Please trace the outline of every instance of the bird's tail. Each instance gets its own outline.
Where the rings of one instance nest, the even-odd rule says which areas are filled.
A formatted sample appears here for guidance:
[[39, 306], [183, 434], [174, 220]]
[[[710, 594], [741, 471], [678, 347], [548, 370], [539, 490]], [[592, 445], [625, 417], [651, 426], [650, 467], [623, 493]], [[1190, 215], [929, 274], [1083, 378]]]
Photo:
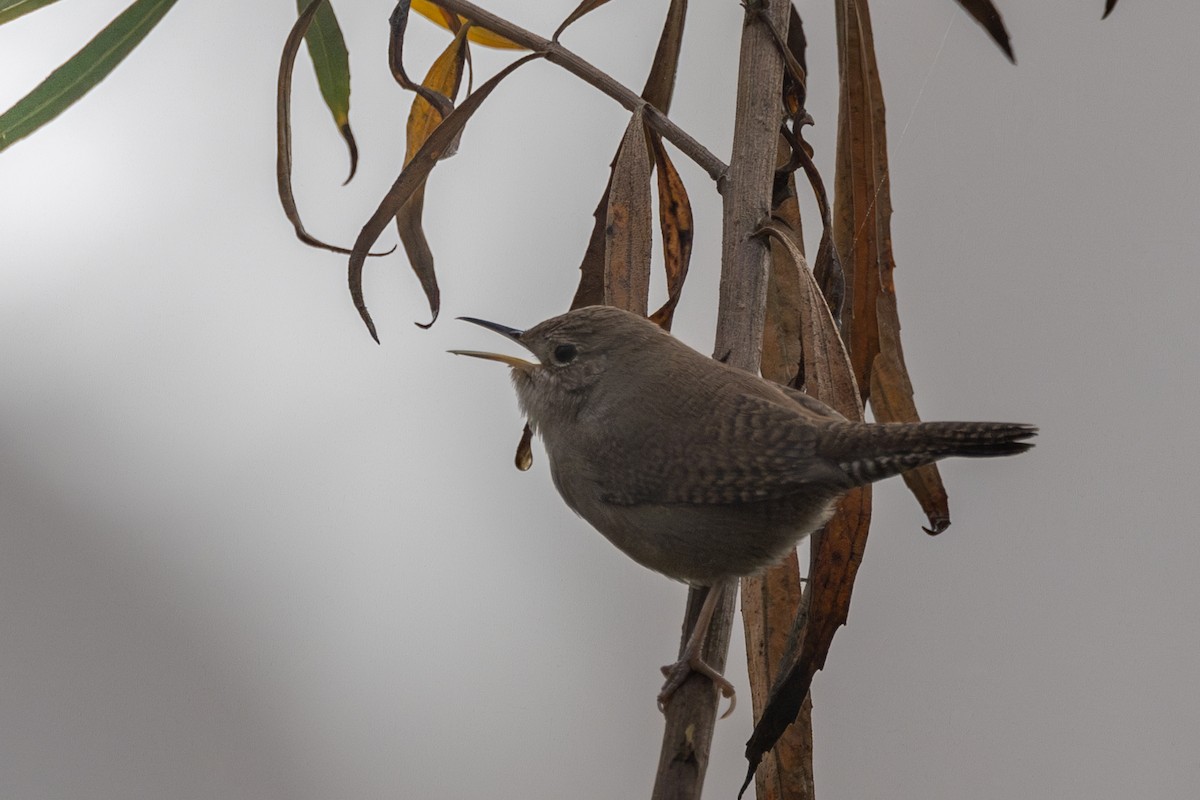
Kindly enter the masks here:
[[1019, 454], [1034, 446], [1026, 440], [1038, 434], [1035, 426], [1008, 423], [966, 422], [934, 422], [871, 424], [846, 422], [830, 424], [821, 449], [858, 485], [874, 482], [947, 457], [989, 457]]

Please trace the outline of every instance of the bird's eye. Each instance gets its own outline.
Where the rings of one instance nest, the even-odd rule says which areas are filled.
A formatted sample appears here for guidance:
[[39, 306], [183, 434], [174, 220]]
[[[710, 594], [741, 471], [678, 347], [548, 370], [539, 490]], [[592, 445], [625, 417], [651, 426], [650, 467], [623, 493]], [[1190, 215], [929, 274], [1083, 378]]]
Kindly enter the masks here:
[[556, 363], [561, 364], [568, 364], [576, 358], [577, 354], [577, 347], [572, 344], [563, 344], [556, 347], [553, 353], [553, 357]]

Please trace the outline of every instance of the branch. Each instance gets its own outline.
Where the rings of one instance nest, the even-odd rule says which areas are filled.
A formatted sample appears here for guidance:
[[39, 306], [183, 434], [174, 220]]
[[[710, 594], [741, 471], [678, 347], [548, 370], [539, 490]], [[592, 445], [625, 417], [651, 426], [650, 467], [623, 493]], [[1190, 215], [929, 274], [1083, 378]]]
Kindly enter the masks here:
[[494, 32], [534, 52], [542, 54], [549, 61], [565, 69], [616, 101], [631, 112], [641, 111], [647, 126], [675, 145], [678, 149], [708, 173], [721, 191], [728, 166], [655, 107], [644, 100], [641, 96], [557, 42], [541, 37], [465, 0], [437, 0], [438, 5], [448, 11], [469, 19], [480, 27]]
[[[748, 0], [741, 42], [736, 113], [731, 162], [723, 191], [722, 265], [715, 356], [728, 364], [757, 374], [760, 359], [770, 253], [768, 245], [754, 233], [770, 215], [779, 128], [783, 113], [780, 97], [785, 60], [760, 15], [786, 30], [790, 3], [779, 0]], [[711, 681], [694, 675], [678, 689], [669, 707], [653, 800], [695, 800], [699, 798], [708, 761], [718, 702]], [[710, 627], [703, 659], [717, 670], [724, 669], [736, 603], [736, 592], [727, 591]], [[696, 617], [704, 589], [691, 589], [684, 629], [685, 640]]]

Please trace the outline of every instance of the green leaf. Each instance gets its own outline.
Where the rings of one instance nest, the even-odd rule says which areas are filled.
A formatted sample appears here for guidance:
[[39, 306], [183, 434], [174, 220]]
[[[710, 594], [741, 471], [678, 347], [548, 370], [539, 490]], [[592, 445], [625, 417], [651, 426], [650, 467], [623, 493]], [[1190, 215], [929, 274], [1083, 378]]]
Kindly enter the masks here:
[[0, 0], [0, 24], [6, 23], [52, 3], [57, 0]]
[[[324, 2], [318, 9], [306, 34], [305, 39], [322, 96], [340, 133], [346, 142], [350, 156], [350, 176], [346, 179], [347, 184], [355, 174], [358, 156], [356, 143], [348, 120], [350, 93], [350, 78], [348, 52], [341, 29], [333, 9], [331, 2]], [[312, 0], [297, 0], [297, 10], [303, 12]]]
[[27, 136], [54, 118], [82, 97], [109, 74], [145, 37], [172, 7], [177, 0], [137, 0], [86, 45], [30, 92], [0, 116], [0, 151]]

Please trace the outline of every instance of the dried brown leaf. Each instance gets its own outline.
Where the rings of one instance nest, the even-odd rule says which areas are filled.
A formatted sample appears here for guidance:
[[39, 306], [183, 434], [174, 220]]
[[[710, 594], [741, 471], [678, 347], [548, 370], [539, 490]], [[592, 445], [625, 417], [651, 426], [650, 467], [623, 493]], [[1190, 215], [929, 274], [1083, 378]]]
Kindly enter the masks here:
[[794, 117], [804, 112], [806, 93], [806, 69], [804, 65], [804, 53], [806, 43], [800, 18], [794, 6], [790, 6], [790, 12], [788, 30], [786, 34], [777, 27], [770, 17], [760, 11], [757, 16], [773, 39], [784, 61], [785, 70], [784, 77], [783, 95], [789, 115]]
[[[773, 240], [765, 310], [760, 375], [783, 385], [797, 387], [802, 384], [802, 369], [803, 351], [800, 332], [801, 318], [801, 291], [796, 263], [787, 248]], [[803, 238], [794, 173], [776, 173], [772, 204], [772, 218], [787, 231], [788, 235], [803, 255]]]
[[610, 1], [608, 0], [581, 0], [577, 7], [570, 13], [558, 27], [551, 37], [553, 41], [557, 41], [566, 28], [585, 15]]
[[365, 305], [362, 284], [362, 270], [367, 252], [405, 203], [422, 188], [430, 172], [445, 152], [456, 142], [467, 122], [501, 81], [522, 65], [543, 55], [535, 53], [524, 57], [506, 67], [482, 85], [444, 118], [401, 172], [377, 208], [360, 232], [350, 257], [348, 267], [348, 283], [354, 303], [373, 338], [379, 341], [375, 326]]
[[403, 53], [411, 0], [399, 0], [389, 20], [390, 30], [388, 55], [389, 63], [393, 77], [402, 88], [413, 91], [424, 99], [444, 116], [450, 113], [453, 107], [452, 101], [443, 94], [411, 80], [407, 74], [403, 64]]
[[[668, 110], [672, 96], [687, 5], [686, 0], [671, 0], [654, 60], [642, 94], [643, 99], [664, 113]], [[605, 232], [607, 224], [609, 198], [612, 187], [612, 171], [617, 163], [615, 154], [610, 166], [610, 176], [594, 212], [594, 226], [580, 266], [580, 282], [571, 304], [571, 309], [604, 303], [604, 286]]]
[[[879, 421], [914, 421], [918, 419], [900, 345], [900, 325], [896, 305], [894, 278], [895, 263], [890, 234], [891, 204], [887, 162], [883, 95], [874, 55], [869, 11], [861, 0], [840, 0], [838, 10], [843, 99], [840, 111], [834, 222], [835, 239], [845, 259], [846, 283], [846, 318], [843, 326], [863, 400], [869, 399]], [[906, 481], [926, 513], [933, 533], [950, 525], [946, 497], [936, 465], [906, 475]], [[876, 398], [875, 391], [882, 391], [885, 396]]]
[[652, 242], [650, 185], [651, 163], [647, 149], [643, 114], [640, 107], [632, 116], [619, 149], [613, 171], [608, 205], [606, 210], [604, 304], [618, 307], [646, 316], [647, 310]]
[[414, 323], [419, 327], [427, 329], [436, 321], [440, 311], [440, 289], [436, 278], [433, 255], [422, 227], [423, 204], [426, 187], [422, 184], [396, 214], [395, 218], [397, 231], [412, 271], [417, 277], [430, 308], [431, 318], [428, 323]]
[[670, 4], [648, 77], [641, 93], [641, 97], [664, 114], [669, 112], [674, 89], [687, 11], [687, 0], [673, 0]]
[[[770, 689], [781, 677], [781, 668], [785, 666], [779, 656], [788, 649], [802, 599], [802, 589], [797, 552], [793, 551], [781, 562], [762, 574], [744, 578], [741, 582], [741, 606], [745, 632], [754, 719], [759, 719], [767, 707]], [[774, 799], [811, 797], [800, 790], [809, 778], [805, 765], [812, 762], [805, 752], [811, 744], [811, 738], [801, 735], [791, 735], [800, 727], [793, 725], [775, 742], [757, 769], [759, 797]]]
[[846, 278], [841, 259], [834, 241], [834, 228], [824, 183], [801, 138], [795, 153], [813, 190], [822, 220], [822, 233], [813, 267], [813, 274], [824, 296], [839, 330], [843, 329], [843, 308], [846, 284]]
[[660, 137], [652, 134], [649, 139], [654, 157], [657, 179], [660, 225], [668, 296], [666, 302], [650, 316], [651, 321], [670, 331], [675, 309], [679, 301], [690, 263], [694, 229], [693, 215], [688, 194], [680, 176], [670, 159]]
[[960, 6], [978, 22], [1007, 56], [1011, 62], [1016, 63], [1009, 36], [998, 11], [990, 0], [957, 0]]
[[785, 52], [788, 69], [785, 75], [784, 96], [789, 115], [793, 118], [799, 118], [805, 114], [806, 98], [807, 91], [806, 86], [807, 76], [806, 53], [807, 42], [801, 18], [794, 4], [790, 8], [789, 24], [787, 32]]
[[[894, 287], [886, 287], [878, 299], [881, 343], [881, 351], [874, 363], [871, 377], [872, 387], [870, 404], [878, 422], [917, 422], [919, 418], [914, 399], [914, 393], [904, 360], [900, 340], [900, 328]], [[905, 482], [920, 504], [929, 521], [929, 527], [923, 530], [932, 535], [940, 533], [950, 526], [948, 498], [936, 464], [931, 464], [903, 473]]]
[[[420, 327], [429, 328], [436, 319], [440, 309], [440, 291], [436, 278], [434, 259], [422, 227], [424, 188], [423, 184], [396, 214], [397, 230], [412, 269], [420, 283], [430, 306], [432, 318], [428, 324], [417, 323]], [[467, 48], [467, 37], [470, 27], [470, 23], [461, 25], [454, 39], [432, 64], [422, 84], [431, 90], [451, 100], [457, 95], [464, 69]], [[419, 95], [414, 97], [406, 127], [406, 147], [405, 164], [409, 163], [443, 119], [443, 114]], [[456, 146], [456, 142], [441, 157], [448, 157]]]
[[761, 233], [770, 236], [773, 242], [782, 246], [795, 266], [795, 271], [799, 277], [798, 294], [801, 323], [800, 328], [804, 354], [805, 390], [849, 419], [862, 420], [863, 415], [850, 360], [827, 305], [791, 229], [775, 220], [762, 227]]
[[528, 422], [526, 422], [515, 454], [514, 461], [516, 468], [521, 471], [526, 471], [531, 468], [533, 461], [531, 445], [532, 437], [532, 429]]
[[[748, 674], [755, 721], [762, 715], [789, 648], [803, 596], [797, 554], [793, 551], [783, 562], [741, 581], [741, 603], [746, 642]], [[798, 265], [786, 246], [772, 240], [760, 370], [762, 377], [792, 387], [801, 371], [803, 352], [801, 340], [802, 300]], [[757, 771], [759, 797], [768, 800], [811, 796], [801, 792], [808, 775], [806, 754], [811, 748], [810, 730], [794, 724], [775, 742]], [[772, 204], [772, 217], [802, 251], [801, 222], [793, 172], [776, 173]], [[782, 141], [780, 158], [786, 158], [791, 149]]]
[[287, 218], [293, 225], [297, 238], [308, 245], [347, 255], [351, 253], [350, 249], [327, 243], [318, 239], [307, 232], [299, 215], [292, 184], [293, 163], [290, 112], [293, 76], [296, 56], [315, 15], [325, 0], [314, 0], [299, 15], [288, 35], [282, 52], [277, 85], [276, 109], [277, 113], [277, 185], [279, 197]]
[[[864, 550], [870, 515], [870, 487], [851, 491], [841, 502], [837, 512], [821, 533], [812, 536], [812, 565], [802, 631], [795, 639], [799, 644], [790, 663], [782, 671], [747, 744], [746, 754], [750, 767], [743, 790], [748, 786], [760, 761], [799, 714], [814, 674], [823, 666], [836, 628], [845, 622], [853, 581]], [[784, 249], [793, 262], [799, 281], [798, 301], [800, 309], [806, 391], [852, 420], [864, 418], [851, 364], [829, 310], [790, 228], [774, 220], [761, 231]]]
[[611, 165], [609, 179], [593, 214], [594, 224], [580, 267], [580, 281], [570, 307], [572, 309], [593, 305], [600, 305], [604, 303], [605, 257], [607, 214], [608, 204], [612, 183]]
[[841, 81], [836, 162], [833, 242], [841, 256], [845, 277], [845, 299], [842, 317], [843, 331], [854, 368], [854, 373], [864, 403], [869, 395], [871, 366], [879, 349], [877, 298], [880, 286], [894, 267], [891, 250], [890, 227], [891, 206], [886, 157], [886, 142], [883, 98], [875, 63], [869, 15], [863, 0], [839, 0], [836, 7]]

